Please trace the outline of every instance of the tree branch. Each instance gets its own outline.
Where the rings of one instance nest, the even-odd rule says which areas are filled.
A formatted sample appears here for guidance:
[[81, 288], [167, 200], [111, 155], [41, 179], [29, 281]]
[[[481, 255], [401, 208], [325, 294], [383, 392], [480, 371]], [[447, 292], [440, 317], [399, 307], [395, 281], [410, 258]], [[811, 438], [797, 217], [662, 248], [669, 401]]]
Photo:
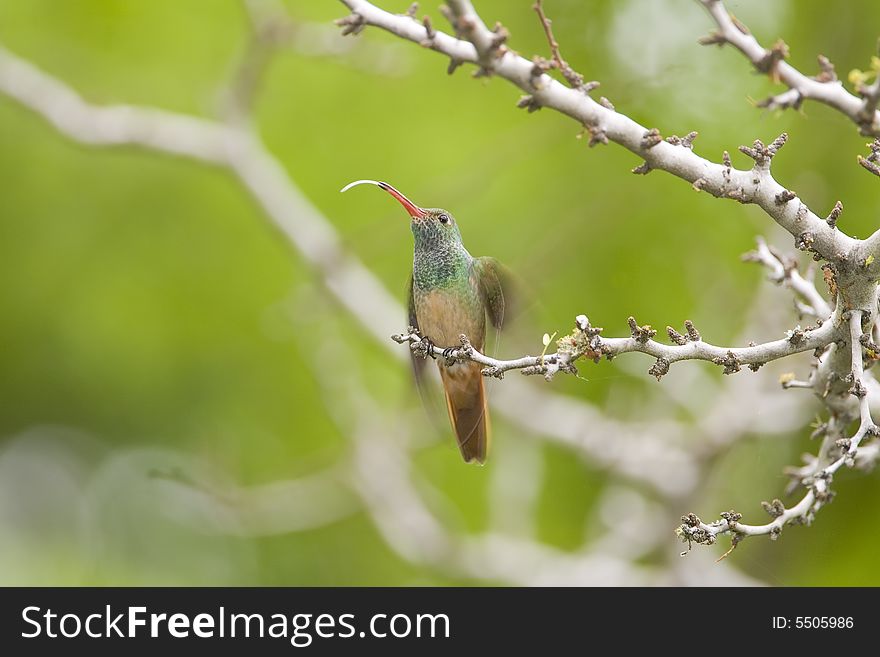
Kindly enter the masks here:
[[358, 40], [339, 40], [339, 29], [324, 22], [314, 22], [292, 18], [282, 0], [243, 0], [244, 9], [252, 31], [252, 35], [275, 51], [287, 51], [303, 57], [322, 58], [333, 58], [338, 62], [353, 69], [380, 73], [384, 75], [397, 76], [408, 73], [411, 68], [411, 61], [407, 58], [404, 47], [399, 43], [383, 44]]
[[742, 258], [746, 261], [759, 263], [769, 270], [768, 278], [775, 283], [789, 288], [795, 293], [798, 311], [802, 315], [807, 314], [821, 320], [828, 318], [831, 313], [831, 307], [818, 291], [814, 283], [800, 274], [797, 262], [794, 258], [784, 256], [768, 245], [764, 239], [759, 236], [756, 250], [745, 254]]
[[713, 544], [719, 534], [730, 533], [733, 538], [731, 550], [746, 536], [768, 535], [775, 541], [786, 524], [810, 524], [814, 516], [833, 496], [831, 485], [834, 473], [844, 465], [851, 467], [856, 465], [860, 446], [863, 440], [880, 434], [871, 416], [869, 394], [871, 388], [865, 375], [862, 350], [863, 320], [868, 316], [860, 309], [849, 312], [849, 333], [852, 387], [849, 391], [858, 399], [860, 424], [853, 437], [838, 440], [835, 445], [838, 455], [828, 466], [811, 468], [799, 473], [802, 477], [799, 483], [809, 490], [804, 497], [793, 507], [787, 509], [779, 499], [763, 503], [764, 509], [774, 520], [763, 525], [749, 525], [740, 522], [742, 515], [732, 510], [721, 514], [721, 519], [708, 524], [704, 523], [694, 514], [685, 515], [677, 532], [682, 541], [688, 543]]
[[412, 326], [406, 333], [392, 335], [394, 342], [410, 344], [412, 351], [423, 357], [442, 358], [448, 362], [472, 361], [483, 365], [482, 375], [500, 378], [508, 371], [519, 370], [525, 375], [542, 374], [548, 381], [558, 372], [578, 374], [574, 364], [580, 357], [597, 361], [603, 357], [610, 359], [625, 353], [638, 352], [653, 356], [658, 360], [648, 372], [659, 379], [667, 373], [672, 363], [684, 360], [703, 360], [723, 367], [725, 375], [737, 372], [743, 364], [755, 370], [768, 362], [797, 353], [822, 349], [839, 338], [838, 322], [833, 319], [819, 326], [802, 329], [798, 327], [789, 331], [786, 338], [746, 347], [723, 347], [704, 342], [691, 322], [686, 322], [687, 336], [680, 334], [669, 326], [666, 330], [675, 344], [668, 345], [652, 340], [656, 332], [649, 326], [638, 326], [633, 317], [629, 318], [632, 335], [627, 338], [600, 338], [601, 328], [592, 327], [584, 314], [576, 319], [574, 332], [557, 340], [557, 352], [540, 356], [527, 356], [510, 360], [500, 360], [485, 355], [476, 350], [465, 335], [460, 336], [461, 346], [442, 348], [427, 341]]
[[[770, 172], [770, 162], [787, 137], [783, 135], [767, 146], [757, 139], [751, 147], [739, 147], [756, 162], [750, 170], [733, 169], [728, 157], [722, 164], [714, 163], [697, 155], [691, 147], [692, 140], [677, 138], [664, 141], [656, 129], [649, 130], [629, 117], [612, 109], [609, 103], [596, 102], [585, 93], [586, 88], [569, 88], [549, 76], [542, 66], [504, 49], [488, 60], [480, 54], [491, 34], [481, 21], [473, 21], [466, 35], [468, 42], [436, 30], [429, 35], [424, 26], [408, 17], [387, 12], [364, 0], [341, 0], [352, 12], [359, 24], [376, 26], [400, 37], [447, 55], [454, 61], [478, 64], [488, 72], [512, 83], [529, 95], [519, 105], [533, 109], [549, 107], [571, 117], [605, 140], [619, 144], [645, 160], [637, 172], [642, 173], [655, 169], [664, 170], [691, 183], [695, 188], [717, 196], [758, 205], [776, 222], [791, 233], [802, 247], [829, 259], [849, 250], [856, 244], [853, 239], [835, 230], [811, 211], [798, 197], [775, 181]], [[468, 1], [466, 16], [476, 15]]]
[[868, 136], [880, 136], [880, 112], [876, 109], [880, 96], [880, 81], [858, 88], [861, 98], [846, 91], [835, 74], [833, 65], [823, 56], [819, 56], [820, 74], [808, 77], [783, 60], [788, 56], [788, 47], [781, 40], [768, 50], [763, 47], [744, 25], [730, 14], [721, 0], [698, 0], [705, 8], [718, 27], [718, 31], [700, 40], [704, 45], [729, 43], [743, 54], [759, 72], [768, 74], [772, 79], [789, 87], [789, 91], [767, 99], [758, 106], [772, 109], [799, 108], [804, 99], [819, 101], [835, 109], [847, 116], [858, 126], [861, 134]]
[[[561, 56], [560, 47], [553, 34], [551, 25], [552, 21], [547, 17], [543, 10], [542, 0], [537, 0], [533, 7], [537, 14], [542, 25], [551, 50], [552, 60], [552, 66], [558, 69], [572, 88], [581, 89], [584, 87], [584, 80], [583, 76], [576, 72]], [[540, 62], [536, 62], [536, 66], [541, 66]]]

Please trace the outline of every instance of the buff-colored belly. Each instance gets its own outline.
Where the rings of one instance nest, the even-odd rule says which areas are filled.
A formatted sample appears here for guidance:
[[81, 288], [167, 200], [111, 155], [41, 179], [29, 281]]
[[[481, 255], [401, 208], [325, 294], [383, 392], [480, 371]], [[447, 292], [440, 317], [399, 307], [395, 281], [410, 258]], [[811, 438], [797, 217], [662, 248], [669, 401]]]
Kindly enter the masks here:
[[418, 294], [415, 300], [416, 315], [421, 333], [433, 341], [435, 345], [442, 348], [460, 346], [459, 336], [465, 333], [476, 349], [482, 350], [485, 336], [485, 314], [477, 302], [458, 291], [439, 289]]

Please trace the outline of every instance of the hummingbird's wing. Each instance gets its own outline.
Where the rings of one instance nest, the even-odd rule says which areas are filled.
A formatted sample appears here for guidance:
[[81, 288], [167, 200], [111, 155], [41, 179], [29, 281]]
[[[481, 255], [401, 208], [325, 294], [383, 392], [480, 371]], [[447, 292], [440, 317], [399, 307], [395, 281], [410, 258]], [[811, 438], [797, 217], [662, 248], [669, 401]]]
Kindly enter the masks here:
[[[411, 359], [413, 371], [417, 386], [421, 397], [425, 400], [424, 389], [425, 384], [424, 373], [427, 360], [411, 352]], [[407, 293], [408, 299], [408, 321], [409, 325], [418, 330], [420, 329], [416, 315], [414, 298], [413, 293], [413, 281], [411, 275], [408, 281], [408, 289]]]
[[[434, 396], [428, 393], [427, 388], [429, 384], [426, 375], [427, 359], [410, 351], [412, 368], [414, 378], [420, 399], [432, 424], [438, 429], [441, 425], [440, 410]], [[416, 315], [413, 293], [413, 285], [412, 276], [409, 276], [407, 295], [408, 321], [409, 325], [421, 332]]]
[[512, 308], [514, 280], [509, 270], [492, 257], [480, 257], [473, 260], [472, 267], [488, 317], [493, 327], [500, 329], [504, 327], [506, 319], [510, 317]]

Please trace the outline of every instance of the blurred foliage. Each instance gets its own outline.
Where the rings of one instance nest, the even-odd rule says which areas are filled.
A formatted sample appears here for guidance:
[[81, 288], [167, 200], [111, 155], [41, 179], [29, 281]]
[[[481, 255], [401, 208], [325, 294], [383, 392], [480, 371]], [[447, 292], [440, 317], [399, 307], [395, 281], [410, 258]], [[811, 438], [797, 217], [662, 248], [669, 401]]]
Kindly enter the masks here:
[[[344, 312], [322, 296], [311, 273], [270, 228], [243, 192], [221, 171], [132, 149], [94, 150], [68, 143], [32, 114], [0, 96], [0, 440], [0, 581], [6, 583], [175, 584], [455, 584], [404, 562], [388, 549], [368, 519], [361, 514], [319, 530], [259, 539], [208, 537], [126, 503], [127, 455], [170, 449], [202, 458], [245, 484], [296, 476], [333, 462], [346, 448], [308, 368], [325, 321], [345, 329], [387, 405], [412, 413], [409, 373], [348, 324]], [[518, 92], [503, 81], [472, 79], [466, 68], [449, 77], [439, 56], [370, 29], [356, 38], [394, 49], [394, 74], [372, 74], [350, 57], [307, 57], [283, 51], [270, 66], [257, 106], [258, 127], [297, 183], [334, 223], [348, 245], [400, 298], [411, 262], [411, 238], [399, 208], [380, 193], [337, 194], [342, 184], [363, 177], [389, 180], [420, 204], [453, 210], [472, 253], [495, 255], [519, 273], [539, 300], [521, 331], [501, 351], [540, 350], [541, 334], [565, 329], [583, 311], [610, 335], [625, 333], [628, 314], [660, 327], [690, 318], [716, 343], [734, 339], [763, 274], [737, 261], [758, 233], [780, 238], [759, 210], [714, 199], [667, 175], [631, 176], [638, 159], [615, 145], [588, 149], [571, 120], [546, 110], [533, 115], [514, 109]], [[866, 141], [844, 117], [811, 103], [799, 113], [765, 114], [748, 103], [777, 89], [730, 49], [701, 48], [695, 40], [712, 27], [698, 4], [685, 0], [551, 0], [546, 4], [567, 60], [603, 85], [597, 92], [634, 118], [667, 134], [700, 131], [696, 150], [717, 161], [723, 150], [788, 131], [791, 139], [775, 163], [777, 179], [797, 191], [820, 214], [843, 199], [842, 230], [863, 237], [875, 228], [880, 201], [875, 182], [854, 164]], [[143, 103], [206, 116], [216, 115], [223, 83], [242, 51], [249, 25], [237, 0], [0, 0], [0, 42], [71, 85], [91, 101]], [[464, 467], [448, 435], [419, 455], [418, 464], [429, 481], [451, 499], [463, 530], [483, 530], [505, 502], [490, 497], [491, 483], [509, 448], [538, 459], [537, 536], [566, 550], [590, 535], [595, 499], [608, 478], [557, 447], [540, 446], [496, 417], [494, 455], [486, 469]], [[880, 490], [877, 478], [847, 472], [835, 482], [840, 495], [811, 529], [789, 528], [779, 542], [749, 539], [731, 557], [742, 570], [773, 585], [880, 584], [873, 549], [880, 531], [871, 521]], [[842, 73], [870, 66], [880, 8], [871, 0], [842, 3], [740, 1], [728, 5], [766, 43], [785, 37], [795, 65], [809, 73], [821, 51]], [[785, 440], [739, 444], [711, 475], [711, 495], [692, 509], [706, 517], [731, 506], [760, 519], [759, 501], [782, 493], [782, 467], [814, 448], [806, 428]], [[658, 383], [607, 363], [583, 368], [587, 381], [559, 376], [553, 389], [633, 414]], [[501, 20], [512, 32], [511, 46], [526, 55], [547, 49], [529, 1], [482, 0], [477, 5], [487, 22]], [[327, 22], [346, 13], [341, 3], [291, 1], [286, 4], [294, 18]], [[404, 12], [409, 0], [385, 0], [383, 8]], [[669, 550], [680, 550], [669, 527]], [[100, 464], [102, 481], [88, 478]]]

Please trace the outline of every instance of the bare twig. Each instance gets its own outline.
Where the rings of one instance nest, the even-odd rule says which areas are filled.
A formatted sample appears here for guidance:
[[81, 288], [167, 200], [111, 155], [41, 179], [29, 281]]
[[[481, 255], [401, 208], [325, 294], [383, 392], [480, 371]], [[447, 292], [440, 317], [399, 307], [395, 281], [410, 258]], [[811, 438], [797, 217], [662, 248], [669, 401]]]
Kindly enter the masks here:
[[774, 249], [768, 246], [765, 239], [758, 237], [756, 250], [743, 255], [744, 260], [758, 262], [769, 270], [768, 278], [775, 283], [782, 285], [791, 289], [799, 300], [804, 301], [798, 307], [802, 314], [808, 314], [822, 321], [831, 315], [831, 307], [818, 291], [813, 282], [801, 275], [796, 260], [784, 256]]
[[822, 326], [804, 329], [796, 328], [789, 331], [784, 339], [746, 347], [727, 347], [712, 345], [703, 341], [684, 338], [670, 346], [651, 339], [655, 333], [649, 326], [639, 327], [631, 317], [632, 336], [627, 338], [603, 338], [598, 335], [603, 329], [591, 326], [584, 315], [579, 315], [573, 333], [557, 340], [557, 352], [540, 356], [527, 356], [510, 360], [499, 360], [485, 355], [473, 348], [466, 336], [461, 335], [461, 345], [447, 350], [425, 342], [415, 330], [393, 335], [392, 339], [399, 343], [409, 343], [413, 351], [425, 357], [444, 358], [452, 362], [469, 360], [483, 365], [483, 375], [500, 378], [509, 370], [519, 370], [526, 375], [540, 374], [549, 380], [558, 372], [577, 373], [574, 363], [581, 358], [597, 361], [604, 356], [609, 359], [628, 352], [638, 352], [654, 356], [657, 360], [651, 371], [658, 379], [667, 373], [671, 364], [683, 360], [703, 360], [723, 367], [726, 374], [734, 373], [744, 365], [757, 366], [797, 353], [822, 349], [838, 338], [839, 331], [834, 321], [825, 322]]
[[834, 473], [844, 465], [852, 467], [856, 465], [860, 446], [863, 441], [878, 434], [878, 430], [872, 419], [868, 395], [870, 388], [865, 377], [861, 343], [863, 318], [867, 317], [864, 311], [854, 310], [849, 315], [849, 334], [852, 388], [851, 393], [858, 398], [860, 420], [858, 429], [852, 437], [838, 441], [837, 448], [838, 455], [828, 466], [810, 468], [798, 472], [801, 484], [809, 491], [794, 507], [787, 508], [778, 500], [764, 504], [766, 511], [773, 517], [772, 521], [763, 525], [751, 525], [740, 522], [742, 515], [734, 511], [722, 513], [721, 519], [708, 524], [704, 523], [694, 513], [684, 517], [677, 533], [685, 543], [713, 544], [719, 534], [730, 533], [733, 537], [733, 547], [746, 536], [767, 535], [776, 540], [786, 524], [810, 524], [814, 516], [833, 496], [831, 485]]
[[561, 56], [560, 47], [553, 34], [551, 21], [546, 15], [543, 9], [542, 0], [536, 0], [533, 8], [537, 13], [545, 33], [551, 51], [553, 66], [558, 69], [572, 88], [581, 89], [584, 87], [584, 77], [572, 68]]
[[719, 30], [701, 43], [723, 45], [728, 43], [741, 52], [757, 69], [789, 87], [788, 91], [763, 101], [759, 106], [773, 109], [798, 108], [805, 99], [818, 101], [839, 111], [851, 119], [859, 128], [861, 134], [880, 136], [880, 112], [876, 109], [880, 95], [880, 81], [860, 90], [861, 98], [846, 91], [835, 74], [833, 65], [823, 56], [819, 57], [820, 74], [812, 77], [806, 76], [784, 60], [788, 53], [784, 43], [780, 42], [769, 50], [764, 48], [750, 32], [729, 13], [722, 0], [698, 0], [706, 9]]

